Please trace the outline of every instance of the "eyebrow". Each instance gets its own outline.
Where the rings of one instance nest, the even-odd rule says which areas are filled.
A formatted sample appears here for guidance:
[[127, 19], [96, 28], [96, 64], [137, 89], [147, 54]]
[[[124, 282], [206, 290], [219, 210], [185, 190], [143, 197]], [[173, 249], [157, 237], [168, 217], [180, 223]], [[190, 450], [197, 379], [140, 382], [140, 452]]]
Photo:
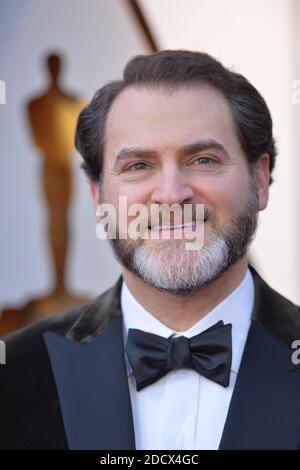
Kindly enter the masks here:
[[[180, 148], [178, 154], [182, 157], [188, 156], [197, 152], [200, 152], [205, 150], [214, 149], [220, 152], [227, 158], [230, 156], [225, 148], [221, 143], [214, 139], [205, 139], [187, 145]], [[132, 157], [141, 158], [152, 158], [157, 156], [158, 152], [154, 150], [140, 147], [126, 147], [121, 149], [116, 156], [113, 168], [118, 167], [122, 162], [127, 160]]]

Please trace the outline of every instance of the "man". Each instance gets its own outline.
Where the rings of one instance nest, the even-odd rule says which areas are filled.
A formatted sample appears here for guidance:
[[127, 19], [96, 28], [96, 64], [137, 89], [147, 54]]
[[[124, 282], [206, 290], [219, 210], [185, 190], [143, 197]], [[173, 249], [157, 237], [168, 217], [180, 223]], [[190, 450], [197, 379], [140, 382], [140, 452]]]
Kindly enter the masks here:
[[[123, 80], [109, 83], [98, 91], [91, 102], [80, 114], [75, 142], [84, 160], [83, 167], [89, 177], [98, 222], [104, 221], [98, 206], [109, 203], [120, 216], [120, 198], [125, 197], [129, 207], [138, 203], [150, 211], [152, 206], [190, 205], [193, 210], [191, 219], [178, 224], [172, 218], [168, 224], [148, 222], [141, 238], [121, 237], [120, 223], [108, 226], [107, 234], [116, 229], [117, 236], [109, 239], [122, 268], [122, 275], [113, 287], [88, 304], [4, 338], [7, 346], [7, 364], [1, 367], [0, 400], [2, 448], [55, 449], [300, 449], [300, 371], [293, 348], [300, 337], [299, 308], [269, 287], [247, 262], [247, 251], [256, 229], [258, 213], [266, 208], [276, 153], [270, 114], [265, 102], [254, 87], [242, 76], [227, 69], [207, 54], [187, 51], [163, 51], [147, 56], [134, 57], [125, 67]], [[204, 228], [204, 239], [200, 249], [186, 249], [187, 238]], [[199, 217], [197, 205], [204, 206], [204, 218]], [[127, 221], [128, 227], [133, 218], [132, 212]]]

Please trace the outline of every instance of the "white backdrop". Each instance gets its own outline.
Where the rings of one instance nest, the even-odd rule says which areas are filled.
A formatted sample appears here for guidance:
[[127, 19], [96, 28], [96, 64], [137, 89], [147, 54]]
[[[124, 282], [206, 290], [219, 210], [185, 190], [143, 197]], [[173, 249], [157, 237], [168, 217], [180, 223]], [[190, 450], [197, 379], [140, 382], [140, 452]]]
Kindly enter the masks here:
[[[0, 184], [1, 189], [0, 212], [1, 227], [0, 234], [1, 257], [0, 268], [0, 307], [7, 304], [18, 305], [32, 296], [40, 295], [50, 289], [52, 276], [47, 244], [45, 238], [45, 223], [44, 204], [40, 184], [40, 155], [32, 146], [25, 118], [25, 102], [33, 95], [39, 94], [46, 84], [46, 76], [43, 68], [43, 57], [48, 51], [57, 50], [63, 52], [67, 59], [64, 83], [66, 87], [88, 98], [108, 80], [121, 77], [123, 65], [133, 55], [146, 52], [143, 42], [122, 0], [4, 0], [0, 6], [0, 79], [6, 82], [8, 104], [0, 106], [0, 151], [1, 161]], [[76, 192], [71, 210], [72, 241], [68, 274], [69, 285], [78, 292], [95, 294], [99, 293], [114, 282], [120, 270], [106, 242], [97, 239], [95, 233], [95, 222], [92, 204], [85, 176], [79, 168], [79, 156], [74, 161]]]

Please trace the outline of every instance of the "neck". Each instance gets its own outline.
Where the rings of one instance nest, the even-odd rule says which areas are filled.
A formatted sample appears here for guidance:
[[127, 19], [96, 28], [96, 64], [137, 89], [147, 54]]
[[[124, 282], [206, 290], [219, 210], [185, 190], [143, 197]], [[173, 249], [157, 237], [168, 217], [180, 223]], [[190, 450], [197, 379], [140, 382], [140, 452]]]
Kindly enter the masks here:
[[61, 89], [59, 80], [52, 80], [49, 84], [49, 85], [48, 89], [51, 90], [60, 91]]
[[245, 276], [248, 265], [247, 256], [226, 270], [218, 279], [207, 286], [200, 289], [185, 296], [180, 296], [161, 291], [146, 283], [140, 278], [123, 267], [123, 278], [129, 290], [136, 299], [144, 308], [161, 322], [175, 331], [185, 331], [191, 327], [207, 314], [231, 293], [241, 282]]

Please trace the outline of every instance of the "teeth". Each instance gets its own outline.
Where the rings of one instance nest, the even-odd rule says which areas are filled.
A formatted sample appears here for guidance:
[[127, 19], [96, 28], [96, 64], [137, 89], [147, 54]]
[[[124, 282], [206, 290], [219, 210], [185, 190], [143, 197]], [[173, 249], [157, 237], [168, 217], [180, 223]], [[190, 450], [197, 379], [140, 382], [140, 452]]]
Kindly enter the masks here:
[[150, 227], [150, 230], [156, 231], [163, 230], [177, 229], [179, 228], [190, 227], [194, 224], [192, 221], [191, 223], [183, 224], [172, 226], [160, 226], [158, 225]]

